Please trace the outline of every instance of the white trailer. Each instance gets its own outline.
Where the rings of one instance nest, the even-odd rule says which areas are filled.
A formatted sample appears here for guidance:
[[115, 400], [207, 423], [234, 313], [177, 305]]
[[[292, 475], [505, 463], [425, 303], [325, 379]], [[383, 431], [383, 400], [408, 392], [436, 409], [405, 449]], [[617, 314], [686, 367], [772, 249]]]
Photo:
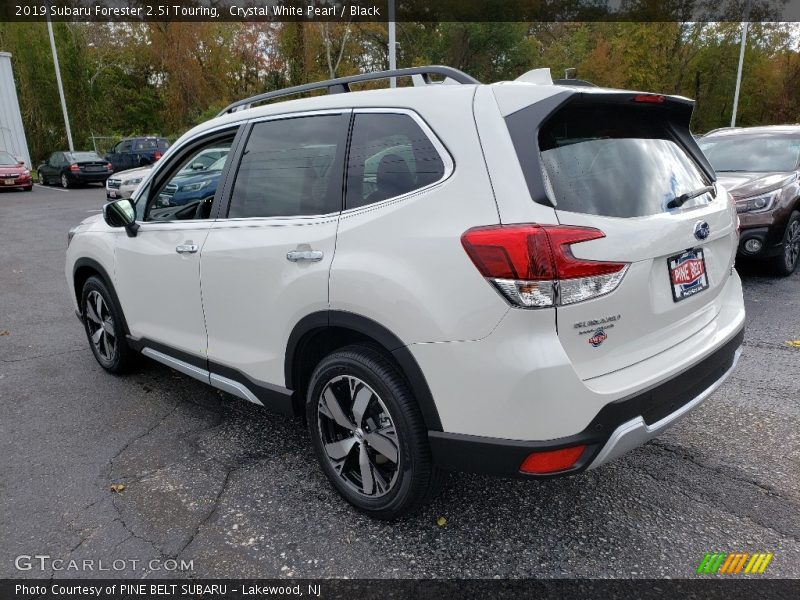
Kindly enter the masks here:
[[24, 129], [12, 70], [10, 53], [0, 51], [0, 150], [4, 150], [25, 161], [27, 166], [31, 168], [31, 161]]

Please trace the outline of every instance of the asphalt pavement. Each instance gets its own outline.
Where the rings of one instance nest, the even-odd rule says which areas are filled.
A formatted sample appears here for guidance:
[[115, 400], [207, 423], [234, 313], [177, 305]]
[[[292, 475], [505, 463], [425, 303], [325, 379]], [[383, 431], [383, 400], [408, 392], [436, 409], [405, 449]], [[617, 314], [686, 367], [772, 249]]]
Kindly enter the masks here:
[[[443, 493], [421, 513], [396, 523], [372, 522], [341, 501], [317, 467], [307, 434], [299, 423], [267, 412], [148, 360], [137, 374], [118, 378], [105, 373], [94, 360], [67, 296], [64, 267], [67, 228], [101, 209], [105, 195], [100, 187], [64, 191], [36, 185], [32, 193], [0, 191], [0, 577], [351, 577], [483, 577], [692, 577], [705, 552], [774, 552], [764, 577], [800, 577], [800, 350], [786, 343], [800, 338], [800, 272], [785, 280], [766, 275], [758, 264], [741, 267], [748, 313], [744, 352], [735, 374], [706, 403], [658, 439], [597, 470], [573, 477], [537, 483], [464, 474], [451, 475]], [[124, 567], [99, 572], [99, 563]], [[49, 555], [38, 563], [24, 556]], [[177, 573], [171, 560], [188, 566]]]

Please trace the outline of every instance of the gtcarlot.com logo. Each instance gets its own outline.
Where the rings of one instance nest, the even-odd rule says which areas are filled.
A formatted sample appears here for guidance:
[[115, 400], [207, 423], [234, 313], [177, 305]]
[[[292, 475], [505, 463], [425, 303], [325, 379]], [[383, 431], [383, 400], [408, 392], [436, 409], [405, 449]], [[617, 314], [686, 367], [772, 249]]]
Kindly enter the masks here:
[[741, 553], [706, 553], [696, 570], [697, 574], [760, 574], [764, 572], [773, 557], [773, 553]]
[[153, 559], [145, 561], [138, 559], [116, 559], [112, 561], [88, 559], [77, 560], [73, 559], [67, 560], [53, 558], [49, 555], [39, 554], [41, 555], [20, 555], [15, 558], [15, 567], [18, 571], [91, 572], [151, 571], [158, 572], [193, 571], [193, 560], [159, 559]]

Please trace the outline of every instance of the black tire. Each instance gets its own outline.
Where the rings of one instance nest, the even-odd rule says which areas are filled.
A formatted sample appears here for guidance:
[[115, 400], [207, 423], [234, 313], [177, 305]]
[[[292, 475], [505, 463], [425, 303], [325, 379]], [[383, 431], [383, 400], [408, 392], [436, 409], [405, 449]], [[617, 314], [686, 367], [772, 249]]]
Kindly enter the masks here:
[[[344, 347], [328, 355], [317, 365], [310, 379], [306, 401], [306, 414], [315, 452], [323, 471], [336, 489], [350, 504], [374, 518], [390, 520], [414, 512], [435, 496], [441, 488], [444, 476], [433, 464], [425, 426], [420, 410], [406, 382], [392, 361], [375, 348], [359, 345]], [[341, 417], [354, 424], [359, 421], [353, 408], [362, 391], [369, 396], [356, 430], [342, 427], [328, 410], [322, 393], [344, 401], [339, 406]], [[349, 450], [337, 450], [345, 457], [337, 462], [326, 452], [325, 445], [348, 443], [355, 439]], [[364, 456], [369, 464], [366, 472], [372, 474], [368, 482], [364, 484], [362, 461]], [[386, 457], [394, 453], [394, 462]], [[376, 449], [382, 445], [384, 454]]]
[[780, 253], [773, 258], [773, 268], [777, 275], [785, 277], [792, 275], [795, 271], [800, 261], [800, 212], [794, 211], [790, 216], [783, 237], [782, 245]]
[[60, 181], [61, 187], [65, 189], [69, 189], [72, 186], [67, 175], [63, 172], [60, 177]]
[[33, 187], [32, 185], [30, 186], [28, 186], [24, 188], [23, 187], [24, 191], [28, 192], [32, 191]]
[[[88, 278], [83, 287], [81, 295], [81, 309], [82, 319], [91, 350], [99, 364], [106, 370], [115, 374], [121, 374], [131, 371], [138, 363], [139, 354], [130, 348], [126, 340], [124, 322], [121, 309], [117, 305], [104, 282], [99, 277], [93, 276]], [[98, 306], [97, 299], [99, 295], [102, 305]]]
[[39, 184], [44, 186], [48, 185], [46, 178], [42, 172], [38, 172], [38, 180]]

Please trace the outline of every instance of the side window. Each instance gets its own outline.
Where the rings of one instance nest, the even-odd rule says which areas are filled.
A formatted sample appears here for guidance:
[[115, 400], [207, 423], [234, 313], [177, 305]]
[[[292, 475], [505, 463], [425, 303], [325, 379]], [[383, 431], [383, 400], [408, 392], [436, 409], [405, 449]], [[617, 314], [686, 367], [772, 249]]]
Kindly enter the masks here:
[[230, 202], [229, 218], [319, 215], [341, 211], [341, 162], [344, 134], [344, 121], [342, 115], [322, 115], [284, 119], [257, 123], [253, 126], [240, 163]]
[[405, 114], [366, 113], [356, 114], [347, 166], [347, 180], [346, 209], [355, 208], [398, 196], [426, 186], [441, 179], [444, 174], [444, 163], [430, 140], [413, 118]]
[[[166, 221], [190, 219], [209, 219], [212, 205], [234, 138], [233, 132], [229, 137], [217, 138], [212, 142], [201, 145], [182, 155], [168, 170], [167, 178], [161, 181], [158, 188], [149, 196], [149, 201], [144, 214], [144, 221]], [[203, 169], [194, 169], [199, 158], [210, 152], [218, 157]]]
[[118, 144], [116, 148], [115, 152], [120, 153], [126, 153], [131, 151], [132, 143], [129, 139], [128, 141], [123, 141]]
[[51, 155], [48, 161], [50, 167], [55, 167], [59, 166], [59, 159], [60, 153], [56, 152]]

